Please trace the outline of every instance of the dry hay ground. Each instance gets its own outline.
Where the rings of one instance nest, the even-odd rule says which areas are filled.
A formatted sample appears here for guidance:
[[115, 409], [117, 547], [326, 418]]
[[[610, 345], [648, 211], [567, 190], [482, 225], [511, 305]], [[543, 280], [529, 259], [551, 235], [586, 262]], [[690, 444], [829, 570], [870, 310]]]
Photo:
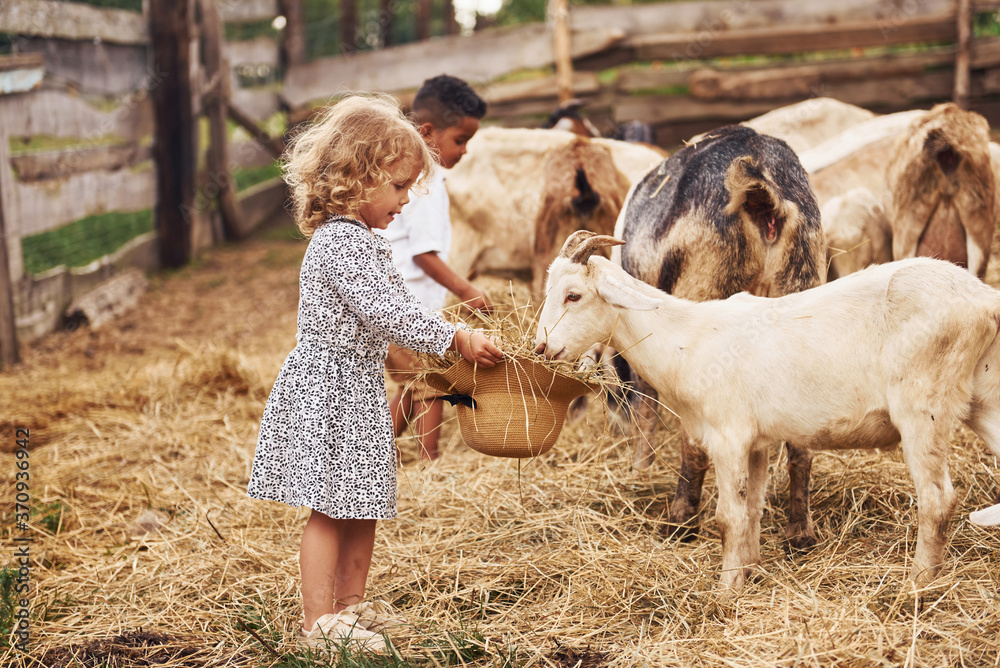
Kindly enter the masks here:
[[[443, 457], [432, 465], [419, 462], [412, 441], [403, 438], [398, 520], [380, 523], [369, 594], [393, 602], [415, 625], [393, 638], [399, 654], [377, 662], [341, 659], [342, 665], [603, 666], [1000, 666], [1000, 532], [970, 526], [966, 513], [993, 501], [1000, 484], [997, 463], [969, 432], [956, 432], [951, 462], [960, 500], [943, 574], [934, 584], [917, 593], [905, 580], [916, 532], [911, 481], [898, 453], [819, 454], [811, 486], [820, 544], [809, 552], [788, 556], [781, 545], [788, 489], [781, 455], [775, 454], [763, 525], [763, 559], [758, 578], [728, 604], [714, 593], [721, 563], [713, 481], [709, 479], [701, 539], [676, 546], [658, 534], [674, 482], [676, 431], [661, 430], [657, 462], [650, 473], [634, 474], [621, 439], [605, 431], [599, 409], [592, 408], [586, 423], [569, 427], [553, 451], [535, 460], [520, 462], [481, 456], [460, 444], [453, 420], [446, 425]], [[55, 334], [24, 350], [24, 365], [0, 375], [4, 426], [2, 499], [9, 510], [14, 499], [14, 426], [31, 428], [32, 642], [27, 656], [8, 649], [0, 657], [3, 666], [328, 666], [297, 655], [289, 643], [298, 621], [297, 546], [306, 511], [249, 499], [245, 494], [258, 421], [271, 383], [294, 340], [298, 264], [305, 246], [284, 228], [235, 247], [217, 248], [194, 266], [156, 278], [137, 311], [103, 329]], [[12, 512], [4, 512], [2, 564], [13, 565]]]

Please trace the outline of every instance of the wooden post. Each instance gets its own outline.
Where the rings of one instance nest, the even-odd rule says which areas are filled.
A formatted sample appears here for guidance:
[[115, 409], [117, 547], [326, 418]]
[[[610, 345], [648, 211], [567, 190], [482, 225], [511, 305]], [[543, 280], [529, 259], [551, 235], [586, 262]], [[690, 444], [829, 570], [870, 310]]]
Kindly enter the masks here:
[[346, 54], [351, 53], [357, 50], [356, 40], [357, 24], [357, 0], [340, 0], [340, 27], [341, 53]]
[[379, 0], [379, 19], [381, 30], [382, 43], [383, 47], [392, 46], [395, 42], [394, 33], [393, 35], [395, 14], [393, 8], [398, 5], [393, 0]]
[[971, 0], [957, 0], [957, 51], [955, 65], [954, 89], [953, 102], [963, 109], [968, 109], [970, 81], [970, 48], [972, 23]]
[[216, 197], [224, 235], [227, 240], [240, 240], [246, 236], [243, 214], [235, 194], [234, 179], [230, 171], [227, 128], [226, 123], [230, 93], [230, 76], [228, 64], [223, 53], [223, 30], [215, 0], [199, 0], [201, 12], [201, 56], [205, 72], [204, 79], [211, 84], [211, 89], [205, 92], [203, 107], [209, 123], [210, 145], [207, 152], [206, 163], [209, 175], [209, 186], [218, 193]]
[[8, 255], [7, 232], [4, 207], [5, 201], [5, 185], [10, 179], [9, 140], [4, 123], [0, 121], [0, 170], [4, 170], [0, 175], [0, 366], [8, 368], [19, 362], [19, 356], [14, 308], [14, 279], [11, 275], [10, 259]]
[[432, 0], [418, 0], [416, 4], [416, 14], [415, 18], [417, 39], [422, 41], [430, 38], [431, 32]]
[[245, 112], [234, 105], [231, 101], [227, 101], [228, 114], [231, 119], [245, 129], [251, 136], [256, 141], [265, 148], [276, 158], [280, 158], [285, 149], [284, 141], [280, 138], [273, 138], [264, 130], [259, 127], [256, 121]]
[[190, 260], [192, 217], [195, 213], [194, 205], [196, 166], [196, 125], [192, 105], [191, 56], [193, 25], [193, 0], [149, 0], [149, 32], [153, 51], [154, 71], [165, 73], [164, 77], [150, 92], [154, 109], [154, 138], [153, 155], [157, 170], [157, 202], [154, 208], [160, 260], [163, 266], [174, 268], [182, 266]]
[[282, 33], [280, 49], [280, 59], [283, 70], [287, 71], [288, 67], [306, 62], [305, 24], [302, 0], [279, 0], [279, 10], [285, 18], [286, 23]]
[[459, 33], [459, 27], [455, 15], [454, 0], [443, 0], [443, 9], [444, 31], [446, 35], [455, 35]]
[[572, 86], [573, 72], [571, 50], [568, 0], [550, 0], [549, 7], [549, 18], [552, 23], [556, 69], [556, 83], [559, 103], [561, 104], [573, 98]]

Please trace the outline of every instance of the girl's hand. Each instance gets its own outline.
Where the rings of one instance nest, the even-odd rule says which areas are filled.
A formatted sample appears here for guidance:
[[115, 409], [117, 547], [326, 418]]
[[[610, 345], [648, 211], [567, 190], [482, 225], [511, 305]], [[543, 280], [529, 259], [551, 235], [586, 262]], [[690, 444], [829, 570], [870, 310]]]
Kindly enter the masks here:
[[459, 352], [468, 362], [486, 367], [492, 367], [503, 358], [503, 353], [490, 338], [479, 332], [472, 332], [462, 329], [457, 329], [450, 348]]

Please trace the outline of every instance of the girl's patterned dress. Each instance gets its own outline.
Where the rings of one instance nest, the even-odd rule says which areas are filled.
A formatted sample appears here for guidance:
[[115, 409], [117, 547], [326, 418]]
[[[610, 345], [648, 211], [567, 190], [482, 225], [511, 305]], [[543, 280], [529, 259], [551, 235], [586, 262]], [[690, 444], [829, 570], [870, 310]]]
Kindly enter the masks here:
[[391, 259], [389, 243], [355, 219], [337, 217], [320, 226], [311, 238], [301, 268], [297, 344], [288, 356], [274, 384], [263, 414], [248, 491], [251, 497], [278, 501], [294, 506], [306, 506], [335, 519], [388, 519], [396, 516], [397, 487], [394, 437], [384, 382], [384, 362], [389, 340], [403, 348], [442, 355], [455, 334], [455, 327], [436, 314], [426, 310], [405, 286]]

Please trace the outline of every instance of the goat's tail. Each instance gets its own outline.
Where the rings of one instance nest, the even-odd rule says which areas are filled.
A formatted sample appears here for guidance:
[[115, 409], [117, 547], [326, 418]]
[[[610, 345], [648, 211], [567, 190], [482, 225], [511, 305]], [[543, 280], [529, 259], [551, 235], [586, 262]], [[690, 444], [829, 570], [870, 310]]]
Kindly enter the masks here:
[[[969, 416], [967, 423], [986, 443], [995, 456], [1000, 458], [1000, 311], [994, 311], [994, 317], [997, 327], [997, 333], [977, 364], [973, 382], [974, 405], [973, 414]], [[989, 507], [970, 514], [970, 521], [977, 525], [986, 526], [1000, 525], [1000, 502]]]

